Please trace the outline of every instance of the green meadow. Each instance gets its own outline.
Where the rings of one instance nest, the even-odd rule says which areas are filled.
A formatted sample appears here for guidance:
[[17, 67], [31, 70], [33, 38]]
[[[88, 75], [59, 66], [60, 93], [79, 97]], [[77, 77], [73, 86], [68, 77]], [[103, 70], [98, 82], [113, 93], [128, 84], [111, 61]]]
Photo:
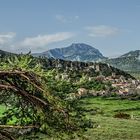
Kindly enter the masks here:
[[[123, 100], [118, 100], [111, 98], [89, 97], [91, 98], [85, 98], [81, 100], [81, 105], [83, 106], [85, 113], [86, 117], [91, 119], [93, 122], [94, 123], [93, 128], [89, 129], [83, 134], [85, 137], [85, 139], [94, 140], [140, 140], [140, 103], [139, 101]], [[114, 118], [115, 114], [119, 114], [120, 113], [128, 114], [129, 116], [129, 118]], [[2, 111], [3, 113], [5, 109], [4, 106], [0, 106], [0, 115], [2, 115]], [[51, 138], [42, 137], [43, 139], [44, 140], [48, 140]]]
[[[139, 101], [121, 100], [110, 99], [98, 98], [86, 98], [81, 101], [83, 101], [83, 105], [86, 111], [86, 116], [90, 118], [94, 121], [94, 127], [93, 129], [89, 129], [86, 133], [86, 136], [91, 140], [140, 140], [140, 103]], [[114, 115], [119, 113], [122, 113], [130, 115], [131, 116], [127, 119], [123, 118], [115, 118]]]

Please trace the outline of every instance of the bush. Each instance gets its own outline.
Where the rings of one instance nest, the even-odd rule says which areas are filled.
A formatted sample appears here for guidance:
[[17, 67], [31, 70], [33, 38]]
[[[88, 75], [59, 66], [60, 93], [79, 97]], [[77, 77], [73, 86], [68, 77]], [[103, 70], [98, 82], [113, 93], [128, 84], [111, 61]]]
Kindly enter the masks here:
[[131, 116], [130, 115], [125, 113], [120, 112], [116, 114], [115, 113], [114, 118], [126, 119], [130, 119]]

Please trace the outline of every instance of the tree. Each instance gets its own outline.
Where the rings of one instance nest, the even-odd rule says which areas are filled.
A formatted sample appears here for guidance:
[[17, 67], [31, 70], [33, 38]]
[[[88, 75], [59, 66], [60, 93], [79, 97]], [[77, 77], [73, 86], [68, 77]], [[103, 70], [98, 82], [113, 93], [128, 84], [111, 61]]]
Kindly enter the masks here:
[[[20, 131], [27, 129], [27, 131], [21, 132], [24, 134], [35, 132], [39, 133], [38, 132], [46, 134], [48, 136], [54, 137], [58, 137], [62, 138], [64, 134], [69, 136], [75, 133], [80, 135], [80, 132], [84, 131], [87, 127], [85, 118], [82, 115], [82, 113], [76, 102], [71, 101], [67, 101], [61, 98], [62, 96], [57, 96], [51, 92], [55, 90], [52, 90], [50, 82], [54, 83], [54, 81], [52, 73], [42, 69], [42, 65], [36, 62], [36, 59], [29, 55], [23, 55], [21, 56], [9, 58], [4, 62], [0, 63], [0, 104], [8, 106], [8, 109], [4, 112], [0, 122], [0, 134], [12, 140], [15, 132], [17, 137], [21, 135]], [[60, 85], [56, 83], [56, 91], [61, 89], [64, 84], [60, 84]], [[12, 132], [8, 130], [12, 128]], [[70, 91], [64, 90], [68, 93]], [[64, 94], [64, 92], [61, 93]]]

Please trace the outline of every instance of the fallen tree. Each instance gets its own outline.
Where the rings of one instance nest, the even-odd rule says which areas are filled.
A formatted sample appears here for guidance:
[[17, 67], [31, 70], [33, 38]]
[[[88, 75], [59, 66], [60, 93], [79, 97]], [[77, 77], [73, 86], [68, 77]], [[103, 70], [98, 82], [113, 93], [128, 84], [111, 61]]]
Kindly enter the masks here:
[[[48, 136], [54, 137], [58, 137], [62, 138], [64, 134], [70, 135], [77, 132], [78, 135], [80, 135], [80, 132], [84, 130], [88, 126], [84, 124], [86, 121], [82, 116], [82, 112], [80, 115], [78, 110], [76, 110], [76, 106], [72, 106], [67, 101], [63, 100], [57, 96], [54, 96], [51, 92], [46, 89], [48, 89], [46, 85], [49, 80], [46, 76], [47, 72], [43, 71], [40, 72], [41, 68], [37, 68], [37, 72], [34, 68], [34, 73], [30, 67], [30, 63], [28, 63], [28, 67], [25, 69], [21, 67], [16, 64], [16, 69], [14, 64], [13, 66], [11, 60], [10, 62], [1, 64], [0, 69], [0, 104], [6, 106], [7, 110], [3, 114], [0, 119], [0, 136], [7, 139], [14, 140], [13, 136], [19, 137], [22, 133], [22, 135], [26, 135], [26, 133], [38, 132], [46, 134]], [[28, 56], [23, 56], [25, 58], [20, 60], [23, 60], [27, 57], [31, 59], [30, 62], [35, 61]], [[21, 129], [25, 130], [25, 129], [29, 130], [21, 133]], [[21, 65], [22, 64], [19, 59], [18, 61]], [[16, 63], [14, 59], [13, 63]]]

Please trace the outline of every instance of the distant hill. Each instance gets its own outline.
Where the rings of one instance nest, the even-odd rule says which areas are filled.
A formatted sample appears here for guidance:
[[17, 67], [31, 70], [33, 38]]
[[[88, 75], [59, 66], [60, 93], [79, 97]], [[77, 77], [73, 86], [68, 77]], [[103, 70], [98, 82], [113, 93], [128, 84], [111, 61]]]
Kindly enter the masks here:
[[103, 62], [108, 63], [115, 67], [125, 71], [131, 71], [135, 72], [140, 71], [140, 50], [134, 50], [136, 51], [131, 51], [117, 58], [109, 59], [108, 59]]
[[[58, 69], [62, 71], [70, 74], [71, 73], [75, 73], [76, 75], [80, 75], [85, 74], [89, 76], [90, 77], [95, 77], [101, 75], [105, 76], [110, 76], [115, 73], [115, 75], [122, 75], [127, 78], [134, 78], [129, 74], [128, 74], [123, 71], [113, 67], [107, 64], [106, 64], [99, 62], [100, 63], [94, 62], [86, 62], [74, 61], [59, 59], [55, 59], [51, 57], [52, 58], [42, 58], [34, 57], [34, 61], [35, 59], [36, 63], [38, 63], [42, 64], [43, 68], [46, 69]], [[20, 55], [19, 55], [4, 51], [1, 50], [0, 53], [1, 58], [0, 61], [6, 61], [5, 57], [6, 58], [10, 57], [16, 55], [18, 56], [16, 57], [20, 57]], [[25, 56], [22, 54], [21, 54], [21, 55]], [[31, 57], [33, 57], [32, 55]], [[98, 53], [98, 50], [97, 51]]]
[[45, 69], [58, 69], [67, 73], [82, 73], [88, 75], [90, 77], [92, 77], [102, 75], [106, 77], [106, 76], [110, 76], [114, 73], [116, 75], [121, 75], [125, 77], [126, 78], [131, 78], [133, 79], [134, 77], [127, 73], [119, 69], [113, 67], [107, 64], [99, 62], [100, 63], [94, 62], [86, 62], [72, 61], [57, 59], [49, 59], [51, 58], [47, 59], [48, 58], [44, 59], [43, 58], [39, 59], [37, 58], [40, 62], [41, 63], [42, 63]]
[[[68, 61], [72, 61], [89, 62], [99, 62], [106, 63], [112, 66], [122, 70], [125, 71], [130, 72], [134, 72], [139, 73], [140, 71], [140, 50], [131, 51], [116, 58], [108, 59], [108, 58], [103, 56], [101, 52], [97, 49], [89, 45], [82, 43], [74, 43], [69, 46], [70, 47], [62, 48], [58, 48], [49, 50], [45, 52], [41, 53], [31, 54], [34, 56], [40, 57], [38, 56], [44, 57], [56, 59], [59, 59]], [[13, 55], [13, 53], [8, 52], [1, 50], [0, 51], [0, 58], [11, 55]]]
[[88, 62], [96, 61], [100, 60], [105, 59], [105, 58], [98, 49], [95, 48], [89, 45], [82, 43], [74, 43], [69, 46], [64, 48], [57, 48], [46, 51], [47, 52], [33, 54], [33, 56], [42, 56], [50, 58], [61, 59], [66, 60], [77, 61], [81, 61], [85, 62], [90, 61]]
[[131, 51], [123, 55], [116, 58], [113, 58], [109, 59], [102, 54], [99, 50], [89, 45], [82, 43], [74, 43], [69, 46], [64, 48], [57, 48], [46, 51], [47, 52], [32, 54], [34, 56], [40, 57], [38, 56], [44, 57], [58, 59], [74, 61], [89, 62], [101, 62], [106, 63], [112, 65], [112, 66], [125, 71], [136, 72], [140, 72], [140, 50]]
[[0, 51], [0, 57], [3, 57], [8, 56], [13, 54], [13, 53], [1, 50]]

